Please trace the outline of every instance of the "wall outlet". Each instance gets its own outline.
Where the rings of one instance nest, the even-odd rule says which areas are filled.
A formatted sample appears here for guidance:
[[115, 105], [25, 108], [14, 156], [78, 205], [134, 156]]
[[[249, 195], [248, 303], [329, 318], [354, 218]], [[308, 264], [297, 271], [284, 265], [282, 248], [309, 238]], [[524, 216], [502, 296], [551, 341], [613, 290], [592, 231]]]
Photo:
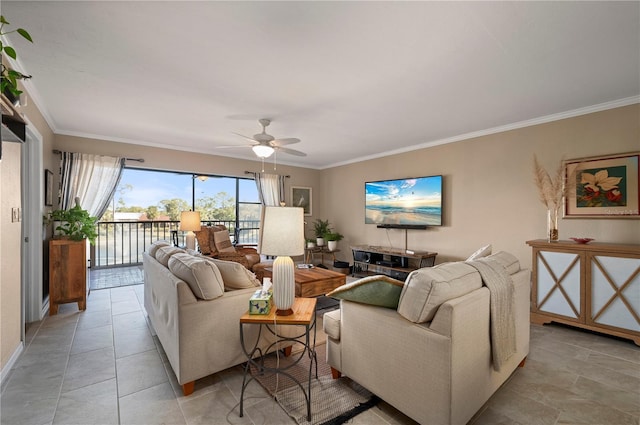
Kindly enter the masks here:
[[13, 208], [11, 209], [12, 217], [11, 221], [14, 222], [19, 222], [21, 218], [20, 216], [21, 214], [20, 208]]

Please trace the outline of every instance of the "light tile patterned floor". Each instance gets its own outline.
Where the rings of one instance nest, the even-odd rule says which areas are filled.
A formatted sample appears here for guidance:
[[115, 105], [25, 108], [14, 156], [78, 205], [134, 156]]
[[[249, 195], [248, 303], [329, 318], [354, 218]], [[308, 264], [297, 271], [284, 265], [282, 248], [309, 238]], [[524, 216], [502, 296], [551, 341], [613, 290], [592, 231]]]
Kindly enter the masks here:
[[112, 268], [95, 269], [91, 269], [90, 274], [90, 286], [91, 290], [98, 289], [104, 289], [125, 286], [141, 284], [143, 283], [143, 270], [142, 265], [136, 265], [132, 266]]
[[[238, 418], [238, 403], [242, 374], [239, 366], [197, 381], [195, 394], [184, 397], [157, 338], [150, 331], [142, 307], [143, 285], [91, 291], [85, 312], [78, 312], [76, 304], [62, 304], [59, 314], [28, 326], [25, 351], [3, 384], [0, 405], [0, 422], [7, 425], [22, 424], [261, 424], [289, 424], [294, 423], [257, 383], [249, 384], [245, 418]], [[489, 401], [472, 421], [473, 425], [498, 424], [640, 424], [640, 348], [629, 342], [553, 325], [531, 327], [531, 353], [524, 368], [519, 368], [510, 379]], [[384, 403], [353, 418], [351, 424], [413, 424], [410, 419]]]

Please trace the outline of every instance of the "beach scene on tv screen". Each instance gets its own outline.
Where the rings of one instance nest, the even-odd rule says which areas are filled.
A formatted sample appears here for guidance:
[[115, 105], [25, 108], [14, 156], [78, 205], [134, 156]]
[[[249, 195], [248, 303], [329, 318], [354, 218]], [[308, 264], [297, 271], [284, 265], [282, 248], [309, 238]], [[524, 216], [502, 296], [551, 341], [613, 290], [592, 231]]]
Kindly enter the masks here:
[[442, 215], [442, 181], [440, 176], [372, 182], [365, 183], [366, 200], [365, 205], [365, 222], [372, 224], [430, 225], [441, 225]]

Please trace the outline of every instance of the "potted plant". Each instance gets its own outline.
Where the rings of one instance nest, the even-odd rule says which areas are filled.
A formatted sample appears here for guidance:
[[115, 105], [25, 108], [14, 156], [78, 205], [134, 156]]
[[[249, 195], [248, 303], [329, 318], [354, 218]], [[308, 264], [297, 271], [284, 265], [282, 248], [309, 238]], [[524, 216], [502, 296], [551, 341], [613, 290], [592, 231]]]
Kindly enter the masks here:
[[316, 240], [314, 239], [307, 239], [306, 242], [306, 247], [309, 248], [314, 248], [316, 244]]
[[[2, 64], [1, 67], [0, 92], [11, 97], [13, 102], [22, 92], [18, 86], [18, 80], [28, 79], [32, 77], [9, 68]], [[6, 31], [4, 27], [10, 23], [3, 17], [5, 16], [0, 15], [0, 37], [15, 32], [30, 42], [33, 42], [29, 33], [22, 28], [20, 28], [10, 31]], [[15, 60], [17, 59], [17, 55], [15, 49], [8, 45], [0, 43], [0, 53], [4, 53], [9, 57]]]
[[46, 218], [47, 223], [53, 222], [55, 226], [54, 231], [54, 237], [63, 238], [78, 241], [86, 239], [93, 245], [98, 234], [96, 228], [96, 223], [98, 219], [89, 215], [88, 211], [81, 208], [79, 202], [77, 197], [75, 206], [68, 210], [55, 210], [50, 212]]
[[331, 232], [330, 225], [329, 221], [327, 220], [316, 219], [313, 224], [314, 228], [314, 232], [316, 237], [316, 242], [317, 246], [324, 246], [324, 237], [326, 234]]
[[327, 241], [327, 243], [329, 251], [334, 251], [337, 247], [337, 242], [343, 239], [344, 237], [343, 235], [338, 232], [332, 231], [326, 233], [324, 237]]

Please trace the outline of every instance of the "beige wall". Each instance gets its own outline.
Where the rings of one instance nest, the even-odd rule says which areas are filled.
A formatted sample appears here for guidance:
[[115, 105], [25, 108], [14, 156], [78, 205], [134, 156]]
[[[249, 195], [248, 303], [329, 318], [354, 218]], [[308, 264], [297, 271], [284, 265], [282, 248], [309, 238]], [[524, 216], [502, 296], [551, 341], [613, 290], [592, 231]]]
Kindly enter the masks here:
[[[0, 357], [0, 370], [4, 370], [7, 362], [19, 346], [21, 342], [21, 276], [20, 272], [21, 256], [21, 228], [22, 222], [11, 222], [11, 207], [21, 207], [21, 146], [16, 143], [3, 143], [3, 157], [0, 163]], [[52, 156], [46, 153], [51, 152], [53, 144], [53, 134], [37, 107], [30, 99], [27, 106], [19, 109], [41, 136], [44, 150], [43, 161], [44, 168], [53, 169], [57, 166]], [[40, 179], [44, 180], [44, 169]]]
[[21, 343], [21, 273], [19, 265], [21, 264], [21, 222], [12, 222], [11, 208], [21, 208], [20, 178], [21, 180], [21, 145], [17, 143], [2, 142], [2, 159], [0, 163], [0, 299], [0, 370], [3, 370], [5, 366]]
[[28, 119], [30, 125], [33, 125], [42, 138], [43, 146], [43, 164], [45, 169], [53, 170], [59, 167], [58, 161], [51, 153], [53, 148], [54, 138], [53, 132], [45, 120], [40, 111], [34, 103], [34, 102], [28, 99], [27, 106], [21, 108], [22, 111]]
[[[546, 237], [546, 208], [539, 202], [532, 176], [532, 160], [535, 153], [544, 167], [553, 172], [562, 158], [569, 159], [635, 151], [640, 147], [640, 106], [633, 105], [421, 150], [324, 170], [322, 176], [320, 203], [326, 204], [327, 217], [346, 238], [338, 245], [342, 250], [339, 257], [351, 261], [350, 244], [384, 245], [404, 249], [405, 230], [387, 230], [364, 224], [364, 181], [442, 174], [444, 178], [444, 226], [421, 230], [408, 230], [408, 249], [434, 251], [439, 253], [438, 262], [465, 258], [482, 245], [492, 243], [494, 251], [505, 250], [514, 253], [526, 267], [531, 265], [531, 251], [524, 241]], [[640, 219], [561, 219], [559, 225], [560, 239], [567, 239], [573, 236], [587, 236], [603, 242], [638, 243], [640, 239]]]

